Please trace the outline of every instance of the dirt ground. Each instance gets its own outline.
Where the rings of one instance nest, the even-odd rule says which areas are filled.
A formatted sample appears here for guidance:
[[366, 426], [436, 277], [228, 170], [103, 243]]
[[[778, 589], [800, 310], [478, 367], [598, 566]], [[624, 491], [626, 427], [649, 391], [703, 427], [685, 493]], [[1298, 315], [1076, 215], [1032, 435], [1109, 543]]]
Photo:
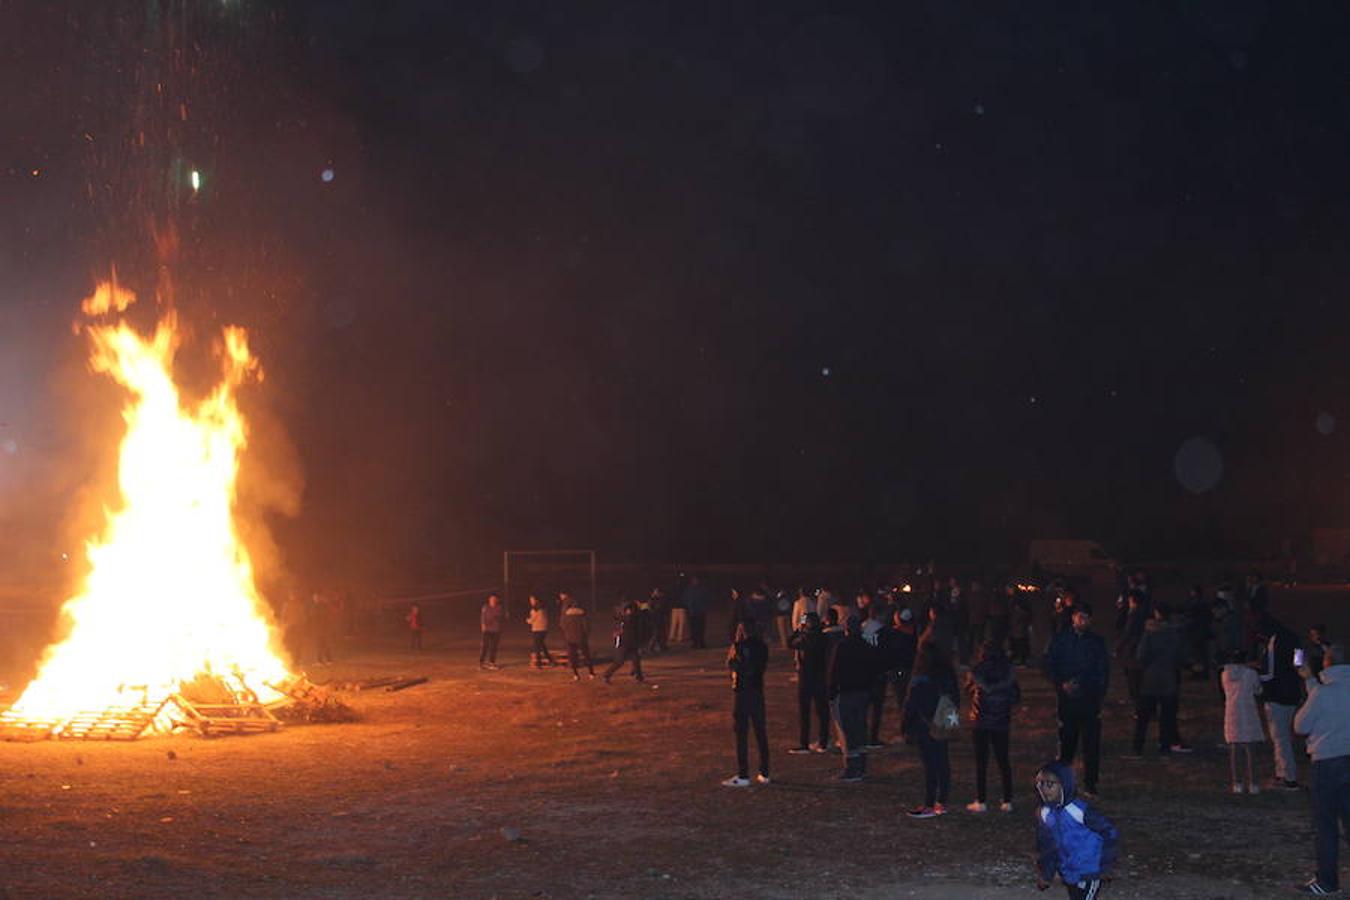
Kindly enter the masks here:
[[[1053, 703], [1037, 673], [1023, 671], [1024, 701], [1013, 731], [1016, 812], [975, 816], [960, 808], [973, 797], [972, 753], [967, 734], [953, 743], [954, 811], [944, 818], [914, 822], [902, 814], [921, 797], [922, 776], [915, 751], [897, 743], [872, 756], [867, 784], [837, 784], [838, 756], [787, 756], [795, 737], [795, 692], [788, 653], [774, 650], [768, 682], [773, 784], [737, 791], [718, 784], [735, 769], [723, 649], [676, 651], [647, 661], [649, 681], [573, 682], [565, 670], [531, 671], [523, 633], [504, 644], [501, 672], [479, 672], [475, 643], [431, 640], [421, 655], [387, 645], [310, 671], [314, 680], [349, 680], [388, 674], [429, 674], [431, 682], [395, 694], [379, 690], [343, 695], [362, 717], [356, 724], [292, 726], [277, 734], [208, 740], [183, 736], [124, 743], [0, 744], [0, 897], [137, 896], [363, 897], [385, 896], [722, 898], [726, 897], [995, 898], [1036, 895], [1031, 856], [1034, 834], [1031, 778], [1035, 765], [1055, 752]], [[1221, 743], [1221, 702], [1209, 683], [1187, 683], [1181, 730], [1198, 751], [1189, 757], [1124, 761], [1131, 718], [1117, 677], [1107, 718], [1100, 805], [1123, 830], [1122, 865], [1105, 896], [1125, 898], [1249, 898], [1277, 896], [1311, 873], [1312, 833], [1306, 793], [1227, 794], [1227, 754]], [[884, 737], [899, 740], [892, 707]], [[1260, 755], [1262, 777], [1271, 774], [1268, 747]]]

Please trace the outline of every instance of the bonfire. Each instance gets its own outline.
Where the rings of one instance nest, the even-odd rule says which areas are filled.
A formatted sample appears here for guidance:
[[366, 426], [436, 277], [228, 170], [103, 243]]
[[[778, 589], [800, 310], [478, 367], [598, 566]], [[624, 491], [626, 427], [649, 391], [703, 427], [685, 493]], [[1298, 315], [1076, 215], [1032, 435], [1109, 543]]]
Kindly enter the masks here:
[[77, 330], [89, 340], [91, 370], [114, 379], [128, 394], [118, 461], [118, 497], [105, 511], [101, 530], [84, 545], [88, 571], [78, 591], [62, 607], [63, 638], [46, 650], [36, 675], [10, 709], [0, 716], [0, 733], [11, 738], [127, 738], [188, 727], [206, 734], [277, 729], [272, 710], [308, 693], [308, 683], [291, 671], [255, 582], [253, 567], [234, 520], [238, 465], [247, 441], [247, 426], [236, 403], [237, 389], [264, 376], [243, 328], [225, 327], [214, 348], [220, 363], [220, 380], [202, 400], [186, 403], [173, 374], [175, 356], [184, 341], [174, 310], [164, 311], [151, 335], [140, 334], [123, 317], [135, 296], [109, 280], [84, 302]]

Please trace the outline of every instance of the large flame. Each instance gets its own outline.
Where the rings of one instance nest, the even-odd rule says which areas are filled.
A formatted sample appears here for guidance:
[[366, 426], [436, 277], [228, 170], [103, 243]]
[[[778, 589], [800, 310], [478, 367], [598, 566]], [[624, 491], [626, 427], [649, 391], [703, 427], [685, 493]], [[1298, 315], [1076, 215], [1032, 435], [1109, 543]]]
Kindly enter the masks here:
[[[181, 340], [176, 317], [170, 310], [150, 336], [143, 336], [122, 320], [83, 326], [91, 345], [90, 368], [114, 379], [131, 394], [123, 413], [127, 428], [119, 450], [119, 505], [105, 511], [104, 531], [86, 544], [89, 572], [81, 590], [62, 607], [70, 628], [67, 638], [49, 649], [36, 676], [10, 711], [16, 715], [53, 720], [128, 704], [129, 693], [169, 694], [206, 672], [257, 694], [264, 702], [278, 695], [267, 686], [288, 678], [287, 666], [276, 652], [268, 615], [255, 587], [251, 561], [234, 525], [233, 510], [240, 455], [246, 443], [246, 426], [234, 400], [236, 387], [263, 376], [242, 328], [225, 328], [219, 351], [224, 376], [211, 393], [193, 407], [185, 407], [171, 371]], [[131, 296], [109, 283], [83, 304], [87, 316], [124, 312]]]

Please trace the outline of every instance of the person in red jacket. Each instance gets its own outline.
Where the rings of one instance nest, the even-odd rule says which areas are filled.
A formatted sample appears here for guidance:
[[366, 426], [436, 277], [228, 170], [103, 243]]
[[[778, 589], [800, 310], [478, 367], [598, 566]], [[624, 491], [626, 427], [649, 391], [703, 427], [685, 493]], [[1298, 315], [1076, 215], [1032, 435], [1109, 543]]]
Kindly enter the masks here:
[[421, 651], [423, 640], [423, 620], [419, 604], [413, 603], [405, 618], [409, 629], [411, 646], [414, 651]]

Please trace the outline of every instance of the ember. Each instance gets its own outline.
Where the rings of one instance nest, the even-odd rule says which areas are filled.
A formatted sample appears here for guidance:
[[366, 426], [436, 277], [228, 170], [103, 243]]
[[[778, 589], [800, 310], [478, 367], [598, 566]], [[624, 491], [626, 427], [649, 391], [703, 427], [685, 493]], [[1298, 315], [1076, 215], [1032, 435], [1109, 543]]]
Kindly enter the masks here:
[[242, 328], [225, 328], [216, 350], [223, 368], [220, 383], [195, 406], [185, 406], [171, 369], [183, 339], [172, 310], [164, 314], [152, 335], [144, 336], [116, 317], [136, 301], [134, 295], [111, 282], [103, 284], [81, 307], [88, 320], [79, 328], [91, 340], [90, 368], [116, 380], [132, 396], [123, 413], [127, 428], [119, 450], [118, 504], [107, 511], [104, 529], [85, 546], [90, 570], [79, 593], [62, 607], [68, 635], [48, 650], [37, 674], [11, 709], [0, 716], [0, 732], [10, 737], [134, 738], [148, 732], [187, 727], [206, 733], [276, 730], [279, 722], [270, 710], [309, 694], [282, 658], [266, 606], [257, 593], [250, 556], [238, 537], [233, 511], [240, 454], [246, 445], [247, 428], [234, 400], [237, 387], [263, 376]]

